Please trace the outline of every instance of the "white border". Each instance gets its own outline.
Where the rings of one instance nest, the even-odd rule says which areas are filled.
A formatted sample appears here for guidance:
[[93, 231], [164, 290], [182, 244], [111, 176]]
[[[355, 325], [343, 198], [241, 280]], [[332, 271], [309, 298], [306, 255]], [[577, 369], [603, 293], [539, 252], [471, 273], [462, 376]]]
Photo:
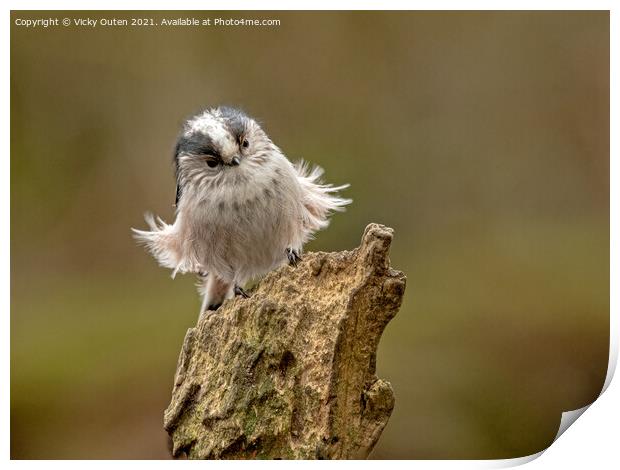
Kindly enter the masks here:
[[114, 0], [89, 2], [87, 6], [75, 0], [61, 0], [54, 2], [47, 0], [8, 1], [11, 10], [169, 10], [173, 11], [192, 10], [350, 10], [611, 10], [614, 3], [610, 0], [593, 0], [589, 1], [579, 0], [546, 0], [498, 1], [482, 0], [466, 1], [453, 0], [421, 1], [385, 0], [381, 2], [369, 0], [323, 0], [294, 2], [282, 0], [220, 0], [216, 1], [182, 0], [174, 2], [159, 0], [134, 0], [130, 1]]
[[[579, 418], [579, 425], [570, 427], [550, 448], [538, 454], [518, 459], [487, 461], [414, 461], [416, 468], [493, 468], [520, 465], [528, 462], [531, 468], [551, 465], [571, 469], [606, 467], [617, 460], [617, 420], [619, 416], [620, 388], [611, 378], [616, 367], [618, 352], [618, 297], [613, 287], [618, 285], [617, 269], [619, 265], [618, 238], [618, 214], [619, 205], [617, 140], [611, 133], [611, 241], [610, 245], [611, 327], [610, 363], [603, 395]], [[592, 10], [611, 10], [611, 84], [618, 83], [618, 62], [614, 54], [618, 52], [618, 21], [611, 1], [542, 1], [538, 0], [494, 2], [488, 1], [412, 1], [408, 2], [385, 0], [379, 3], [368, 0], [359, 0], [298, 2], [294, 5], [284, 1], [266, 1], [234, 0], [211, 2], [192, 0], [166, 2], [159, 0], [144, 0], [132, 1], [109, 0], [88, 3], [89, 9], [110, 10], [298, 10], [320, 9], [325, 10], [376, 9], [397, 10], [411, 9], [418, 10], [569, 10], [573, 9]], [[0, 395], [5, 403], [0, 409], [0, 431], [2, 455], [5, 460], [9, 460], [10, 444], [9, 430], [10, 348], [10, 234], [9, 230], [10, 192], [10, 134], [9, 130], [10, 114], [9, 73], [2, 73], [2, 127], [0, 131], [5, 150], [0, 166], [0, 173], [4, 183], [1, 190], [2, 224], [0, 254], [3, 261], [1, 298], [4, 307], [0, 343], [3, 359], [0, 364], [2, 381]], [[9, 8], [17, 10], [80, 10], [85, 7], [76, 1], [38, 1], [8, 2]], [[114, 465], [151, 468], [176, 464], [168, 461], [89, 461], [87, 465], [95, 467]], [[3, 21], [1, 26], [3, 70], [8, 70], [10, 45], [10, 21]], [[619, 97], [611, 85], [611, 130], [616, 128]], [[41, 461], [43, 465], [51, 467], [83, 467], [84, 461]], [[251, 462], [252, 467], [263, 467], [277, 465], [314, 465], [309, 462], [270, 462]], [[319, 465], [334, 465], [377, 466], [377, 461], [360, 462], [323, 462]], [[17, 467], [39, 465], [38, 461], [11, 461], [10, 465]], [[411, 461], [385, 461], [381, 465], [410, 466]], [[212, 462], [208, 465], [244, 466], [244, 462]], [[563, 419], [571, 419], [566, 413]]]

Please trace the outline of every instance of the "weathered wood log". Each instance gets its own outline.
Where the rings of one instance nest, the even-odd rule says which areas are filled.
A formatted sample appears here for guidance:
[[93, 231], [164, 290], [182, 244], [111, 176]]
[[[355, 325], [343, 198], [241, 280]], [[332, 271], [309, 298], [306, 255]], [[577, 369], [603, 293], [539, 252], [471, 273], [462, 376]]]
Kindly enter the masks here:
[[237, 459], [258, 458], [310, 459], [321, 458], [339, 459], [366, 458], [376, 443], [393, 409], [394, 397], [391, 385], [375, 376], [376, 350], [383, 330], [399, 309], [407, 281], [404, 274], [391, 268], [388, 256], [393, 230], [379, 224], [369, 224], [364, 232], [361, 246], [351, 251], [307, 253], [296, 267], [284, 266], [268, 274], [256, 286], [249, 299], [238, 297], [225, 302], [217, 311], [202, 313], [195, 327], [188, 330], [178, 362], [171, 402], [164, 415], [164, 426], [171, 437], [173, 457]]

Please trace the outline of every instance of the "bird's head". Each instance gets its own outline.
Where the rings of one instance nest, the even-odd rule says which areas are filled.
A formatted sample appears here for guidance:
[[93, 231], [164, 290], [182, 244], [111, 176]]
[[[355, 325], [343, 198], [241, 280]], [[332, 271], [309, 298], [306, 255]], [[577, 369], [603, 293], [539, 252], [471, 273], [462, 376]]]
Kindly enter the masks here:
[[231, 107], [219, 107], [206, 110], [187, 120], [177, 143], [174, 156], [177, 184], [176, 204], [178, 204], [185, 187], [189, 185], [194, 186], [211, 182], [223, 182], [240, 170], [259, 166], [267, 160], [271, 151], [277, 150], [266, 134], [255, 120], [239, 110]]

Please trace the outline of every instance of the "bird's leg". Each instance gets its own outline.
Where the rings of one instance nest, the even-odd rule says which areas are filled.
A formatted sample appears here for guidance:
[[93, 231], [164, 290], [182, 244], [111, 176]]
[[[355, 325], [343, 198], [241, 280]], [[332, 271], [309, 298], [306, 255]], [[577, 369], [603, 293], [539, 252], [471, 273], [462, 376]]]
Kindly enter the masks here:
[[237, 296], [241, 296], [244, 298], [250, 298], [250, 295], [246, 292], [239, 285], [235, 285], [234, 290], [234, 294]]
[[203, 301], [201, 311], [201, 313], [207, 310], [217, 310], [226, 299], [233, 296], [232, 295], [231, 283], [225, 281], [210, 273], [204, 282], [204, 285], [201, 289], [203, 296]]
[[297, 250], [296, 250], [292, 248], [287, 248], [286, 251], [287, 257], [290, 265], [297, 267], [297, 262], [301, 260], [301, 257]]

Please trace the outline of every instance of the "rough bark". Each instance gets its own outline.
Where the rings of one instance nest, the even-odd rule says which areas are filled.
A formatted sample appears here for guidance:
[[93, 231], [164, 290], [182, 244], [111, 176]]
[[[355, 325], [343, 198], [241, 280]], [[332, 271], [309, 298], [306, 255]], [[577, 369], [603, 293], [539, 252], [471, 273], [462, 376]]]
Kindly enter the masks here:
[[225, 302], [217, 311], [202, 313], [195, 328], [188, 329], [180, 355], [170, 404], [164, 413], [164, 427], [171, 436], [173, 457], [238, 459], [257, 458], [277, 459], [366, 458], [377, 441], [395, 405], [391, 384], [375, 376], [376, 352], [381, 333], [400, 307], [407, 279], [404, 274], [391, 268], [388, 256], [393, 230], [374, 223], [365, 228], [360, 247], [351, 251], [306, 253], [296, 267], [284, 266], [270, 273], [256, 286], [249, 299], [239, 297]]

